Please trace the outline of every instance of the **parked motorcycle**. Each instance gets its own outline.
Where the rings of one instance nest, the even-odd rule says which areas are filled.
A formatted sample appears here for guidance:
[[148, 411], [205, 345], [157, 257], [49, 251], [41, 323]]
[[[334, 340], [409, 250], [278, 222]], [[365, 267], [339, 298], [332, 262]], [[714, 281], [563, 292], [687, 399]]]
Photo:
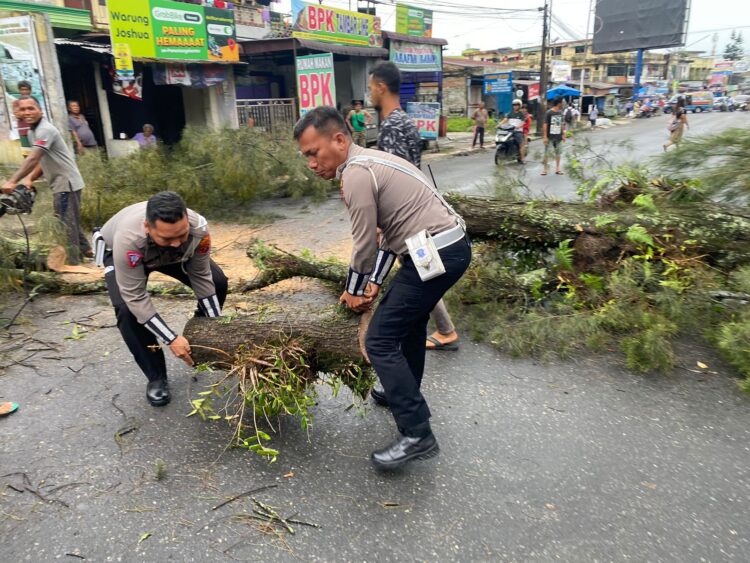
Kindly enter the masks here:
[[516, 129], [516, 125], [509, 123], [498, 125], [496, 132], [495, 141], [496, 146], [494, 159], [496, 166], [502, 162], [506, 162], [512, 159], [517, 160], [520, 156], [520, 148], [516, 140], [514, 133]]

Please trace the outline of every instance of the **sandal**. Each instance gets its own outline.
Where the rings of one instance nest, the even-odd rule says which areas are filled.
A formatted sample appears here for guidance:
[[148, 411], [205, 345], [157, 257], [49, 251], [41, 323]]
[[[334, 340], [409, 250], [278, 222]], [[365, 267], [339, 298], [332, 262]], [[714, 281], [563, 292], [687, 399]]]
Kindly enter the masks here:
[[564, 172], [560, 171], [556, 171], [556, 175], [564, 175]]
[[459, 347], [457, 340], [452, 342], [444, 343], [440, 342], [439, 340], [432, 336], [427, 336], [427, 342], [433, 346], [426, 345], [426, 350], [456, 351]]
[[19, 405], [17, 403], [9, 402], [0, 403], [0, 416], [6, 416], [14, 412], [18, 409]]

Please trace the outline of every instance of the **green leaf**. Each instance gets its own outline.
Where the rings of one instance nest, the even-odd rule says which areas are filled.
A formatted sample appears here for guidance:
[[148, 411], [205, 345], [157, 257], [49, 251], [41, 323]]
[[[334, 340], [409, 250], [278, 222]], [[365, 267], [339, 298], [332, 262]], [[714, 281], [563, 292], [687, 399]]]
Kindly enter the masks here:
[[137, 543], [140, 544], [144, 541], [150, 537], [151, 537], [152, 533], [148, 532], [144, 532], [140, 537]]
[[655, 204], [653, 198], [652, 194], [640, 194], [633, 199], [633, 205], [637, 206], [654, 213], [658, 213], [658, 209]]
[[632, 224], [629, 228], [625, 235], [629, 240], [637, 244], [643, 244], [652, 247], [655, 245], [653, 238], [643, 226], [639, 224]]
[[616, 222], [616, 215], [612, 214], [605, 213], [605, 214], [600, 215], [595, 218], [595, 224], [596, 228], [601, 228], [608, 225]]

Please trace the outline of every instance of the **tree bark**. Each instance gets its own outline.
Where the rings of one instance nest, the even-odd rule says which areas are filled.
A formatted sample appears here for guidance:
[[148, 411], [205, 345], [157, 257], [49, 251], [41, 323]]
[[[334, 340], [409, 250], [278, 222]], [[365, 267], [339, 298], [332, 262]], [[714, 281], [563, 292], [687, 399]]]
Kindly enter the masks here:
[[323, 260], [310, 256], [301, 256], [286, 252], [273, 245], [268, 245], [261, 241], [252, 239], [247, 250], [248, 256], [260, 270], [258, 276], [241, 287], [238, 291], [245, 292], [266, 287], [286, 279], [300, 276], [320, 279], [332, 282], [343, 289], [344, 284], [348, 274], [347, 266], [334, 260]]
[[370, 315], [356, 315], [338, 304], [339, 292], [332, 284], [318, 280], [297, 280], [253, 292], [243, 297], [243, 302], [236, 306], [238, 314], [227, 314], [229, 307], [225, 306], [225, 316], [219, 319], [195, 317], [188, 321], [182, 333], [191, 342], [194, 360], [198, 363], [209, 362], [231, 363], [234, 354], [244, 346], [248, 348], [276, 343], [289, 339], [296, 341], [308, 354], [307, 360], [315, 371], [333, 372], [352, 363], [363, 364], [365, 357], [363, 349], [363, 341]]
[[[724, 266], [733, 266], [750, 262], [750, 216], [739, 209], [706, 202], [659, 206], [658, 212], [652, 212], [633, 206], [615, 206], [610, 209], [603, 209], [591, 204], [575, 202], [544, 201], [512, 202], [488, 198], [449, 194], [446, 198], [466, 221], [469, 234], [476, 239], [496, 239], [512, 249], [521, 249], [527, 246], [552, 247], [569, 238], [574, 241], [583, 235], [588, 235], [589, 239], [610, 239], [615, 247], [633, 246], [624, 236], [630, 226], [638, 224], [646, 228], [651, 236], [678, 243], [687, 241], [696, 254], [706, 254], [710, 262]], [[606, 215], [612, 221], [597, 227], [597, 220]]]

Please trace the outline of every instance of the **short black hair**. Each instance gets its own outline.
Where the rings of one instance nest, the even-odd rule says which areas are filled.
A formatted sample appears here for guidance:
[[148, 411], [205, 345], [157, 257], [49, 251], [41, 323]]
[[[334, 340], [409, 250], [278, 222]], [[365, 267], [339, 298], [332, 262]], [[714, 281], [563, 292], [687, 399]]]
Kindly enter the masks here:
[[401, 74], [399, 69], [393, 62], [387, 61], [381, 61], [371, 70], [370, 75], [377, 81], [385, 84], [390, 93], [400, 95], [401, 78]]
[[329, 106], [319, 106], [307, 112], [295, 125], [293, 133], [294, 140], [298, 140], [308, 127], [314, 127], [316, 131], [323, 133], [332, 133], [341, 132], [347, 136], [351, 136], [349, 130], [343, 117], [338, 110]]
[[559, 105], [563, 102], [563, 98], [559, 96], [553, 99], [553, 104], [552, 102], [553, 107], [555, 107]]
[[18, 99], [19, 103], [20, 101], [31, 100], [41, 109], [41, 104], [37, 98], [33, 96], [29, 95], [28, 96], [24, 95], [19, 97]]
[[163, 191], [154, 195], [148, 200], [146, 210], [146, 218], [149, 223], [153, 225], [158, 220], [172, 224], [176, 223], [186, 216], [187, 212], [186, 204], [179, 194], [169, 191]]
[[25, 80], [22, 80], [17, 83], [17, 89], [20, 91], [21, 88], [27, 88], [32, 91], [32, 86], [30, 82]]

